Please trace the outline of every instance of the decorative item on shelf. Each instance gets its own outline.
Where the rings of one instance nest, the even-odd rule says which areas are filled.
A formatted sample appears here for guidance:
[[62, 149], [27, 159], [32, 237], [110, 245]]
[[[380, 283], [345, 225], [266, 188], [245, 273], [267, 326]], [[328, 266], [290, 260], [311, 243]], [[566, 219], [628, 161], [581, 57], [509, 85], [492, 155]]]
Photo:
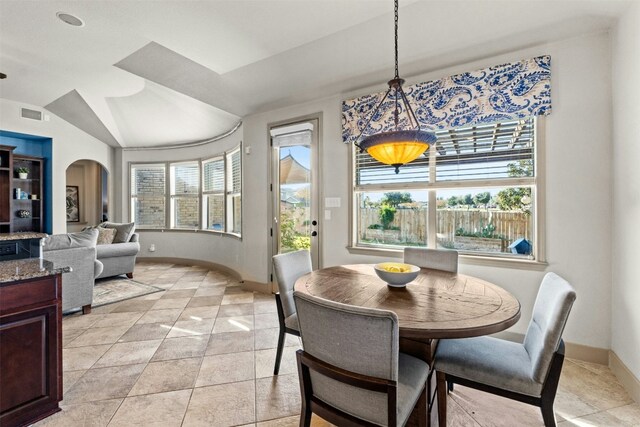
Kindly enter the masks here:
[[18, 177], [21, 179], [28, 179], [28, 177], [29, 169], [25, 167], [20, 167], [16, 169], [17, 174], [18, 172]]
[[33, 200], [38, 200], [38, 195], [34, 194], [31, 194], [30, 198]]
[[21, 210], [17, 211], [17, 216], [20, 218], [30, 218], [31, 216], [31, 212], [27, 210]]
[[25, 200], [29, 199], [30, 195], [29, 194], [25, 192], [21, 192], [21, 196], [20, 198], [21, 200]]
[[[372, 157], [381, 162], [395, 167], [395, 174], [399, 173], [399, 167], [416, 159], [426, 151], [432, 143], [436, 142], [437, 138], [435, 132], [421, 129], [416, 116], [402, 87], [406, 80], [399, 77], [398, 64], [398, 0], [394, 0], [395, 53], [395, 77], [388, 82], [389, 88], [370, 116], [356, 140], [355, 144], [362, 152], [366, 150]], [[391, 130], [384, 130], [383, 126], [378, 126], [378, 131], [365, 137], [365, 135], [372, 122], [376, 123], [386, 115], [391, 106], [394, 126]]]
[[17, 187], [14, 190], [14, 195], [17, 200], [21, 198], [22, 191], [21, 188]]

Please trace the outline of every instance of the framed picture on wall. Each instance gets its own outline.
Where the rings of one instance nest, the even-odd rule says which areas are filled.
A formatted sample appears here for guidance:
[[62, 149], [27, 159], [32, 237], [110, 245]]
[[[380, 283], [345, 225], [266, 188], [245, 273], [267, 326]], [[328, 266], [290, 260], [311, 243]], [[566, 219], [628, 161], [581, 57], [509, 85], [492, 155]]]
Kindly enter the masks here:
[[80, 220], [79, 193], [79, 186], [66, 186], [66, 214], [67, 222], [79, 222]]

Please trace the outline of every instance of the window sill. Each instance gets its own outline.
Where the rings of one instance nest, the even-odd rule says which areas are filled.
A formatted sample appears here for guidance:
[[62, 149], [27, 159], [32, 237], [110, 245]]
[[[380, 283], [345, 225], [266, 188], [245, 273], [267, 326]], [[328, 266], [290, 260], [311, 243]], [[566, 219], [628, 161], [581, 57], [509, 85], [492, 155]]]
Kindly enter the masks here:
[[237, 240], [242, 240], [242, 236], [237, 234], [217, 231], [212, 230], [190, 229], [175, 229], [157, 228], [159, 229], [151, 228], [136, 228], [136, 232], [159, 232], [163, 233], [167, 232], [172, 233], [201, 233], [213, 235], [217, 235], [223, 237], [228, 237], [233, 238]]
[[[461, 264], [489, 266], [507, 268], [513, 268], [529, 270], [537, 270], [541, 271], [546, 269], [548, 263], [542, 261], [504, 257], [463, 254], [459, 254], [459, 261]], [[369, 247], [348, 246], [347, 250], [352, 254], [390, 257], [393, 258], [403, 258], [403, 249], [393, 249]]]

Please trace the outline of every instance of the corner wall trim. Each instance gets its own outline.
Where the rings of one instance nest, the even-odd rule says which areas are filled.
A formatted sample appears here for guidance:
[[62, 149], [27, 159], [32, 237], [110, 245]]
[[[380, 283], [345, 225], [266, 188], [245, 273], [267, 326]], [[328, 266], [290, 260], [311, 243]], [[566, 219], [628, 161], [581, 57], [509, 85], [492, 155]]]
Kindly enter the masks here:
[[248, 291], [253, 291], [265, 294], [272, 294], [271, 289], [268, 283], [264, 283], [252, 281], [242, 281], [241, 286], [243, 290]]
[[613, 351], [609, 351], [609, 367], [631, 397], [635, 402], [640, 403], [640, 380], [636, 377]]

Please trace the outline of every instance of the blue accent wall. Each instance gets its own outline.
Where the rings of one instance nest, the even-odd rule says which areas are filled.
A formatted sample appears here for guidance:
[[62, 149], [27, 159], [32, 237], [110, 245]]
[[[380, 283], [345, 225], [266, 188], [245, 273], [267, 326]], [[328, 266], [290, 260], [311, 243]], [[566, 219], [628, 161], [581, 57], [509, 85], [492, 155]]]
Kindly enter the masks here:
[[0, 145], [15, 146], [14, 154], [16, 154], [40, 157], [44, 159], [44, 168], [43, 172], [44, 180], [43, 186], [44, 196], [44, 232], [52, 234], [52, 198], [53, 200], [52, 187], [53, 182], [52, 175], [52, 138], [45, 137], [0, 130]]

